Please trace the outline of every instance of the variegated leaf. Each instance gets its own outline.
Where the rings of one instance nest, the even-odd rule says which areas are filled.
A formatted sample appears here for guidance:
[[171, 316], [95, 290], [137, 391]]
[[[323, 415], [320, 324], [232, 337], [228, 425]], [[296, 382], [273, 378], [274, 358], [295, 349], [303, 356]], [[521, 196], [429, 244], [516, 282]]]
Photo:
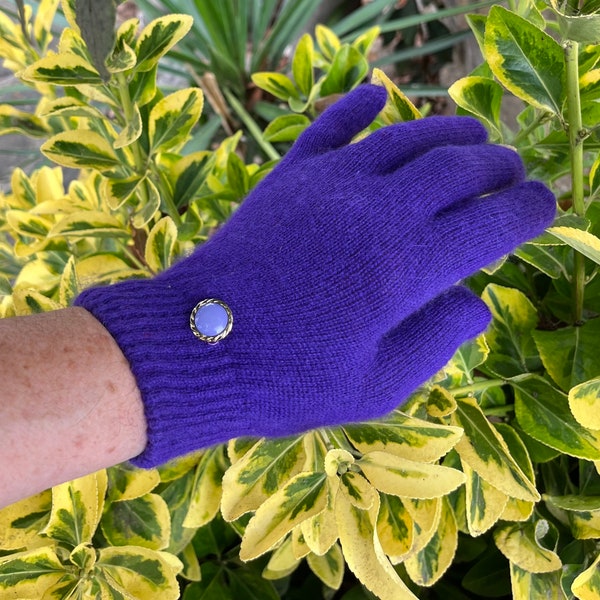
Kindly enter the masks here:
[[564, 594], [561, 587], [561, 571], [555, 571], [548, 573], [531, 573], [518, 567], [517, 565], [511, 563], [510, 568], [512, 596], [513, 600], [538, 600], [543, 598], [545, 600], [568, 600]]
[[381, 112], [382, 119], [387, 125], [391, 124], [419, 119], [423, 116], [408, 98], [391, 80], [381, 69], [375, 68], [373, 71], [371, 83], [385, 87], [388, 94], [388, 98], [385, 106]]
[[51, 507], [51, 491], [46, 491], [0, 509], [0, 550], [8, 551], [41, 545], [35, 541], [40, 540], [39, 533], [44, 527], [49, 519]]
[[223, 478], [223, 496], [221, 504], [221, 509], [223, 516], [226, 520], [234, 520], [246, 513], [256, 509], [302, 469], [306, 457], [304, 449], [302, 437], [295, 436], [270, 440], [261, 440], [248, 452], [228, 469]]
[[267, 565], [261, 574], [265, 579], [272, 580], [280, 579], [286, 577], [295, 571], [301, 562], [294, 554], [292, 546], [292, 536], [288, 536], [283, 542], [272, 554]]
[[328, 491], [328, 481], [325, 473], [311, 472], [302, 472], [295, 476], [260, 506], [248, 524], [240, 548], [240, 559], [245, 560], [250, 560], [263, 554], [275, 546], [282, 538], [303, 521], [322, 512], [326, 508]]
[[345, 562], [340, 546], [336, 543], [329, 549], [327, 553], [321, 556], [313, 554], [307, 555], [307, 562], [310, 568], [317, 577], [329, 588], [335, 590], [339, 589], [343, 581]]
[[577, 422], [587, 428], [595, 430], [600, 430], [600, 389], [600, 378], [595, 378], [579, 384], [571, 388], [568, 393], [569, 408]]
[[91, 167], [104, 172], [121, 166], [121, 161], [108, 141], [98, 133], [88, 130], [79, 129], [66, 131], [57, 134], [48, 140], [42, 145], [41, 150], [46, 157], [63, 166], [78, 169]]
[[72, 86], [84, 84], [93, 85], [98, 85], [102, 83], [102, 79], [99, 73], [88, 61], [81, 57], [71, 53], [63, 53], [59, 54], [50, 54], [40, 59], [28, 67], [20, 73], [20, 77], [27, 81], [49, 83], [56, 85], [68, 86]]
[[597, 600], [600, 595], [600, 554], [590, 566], [576, 577], [572, 584], [571, 590], [579, 600]]
[[414, 524], [411, 516], [406, 509], [401, 499], [396, 496], [380, 493], [380, 508], [377, 519], [377, 534], [385, 554], [389, 556], [391, 560], [394, 564], [404, 559], [411, 549], [413, 542]]

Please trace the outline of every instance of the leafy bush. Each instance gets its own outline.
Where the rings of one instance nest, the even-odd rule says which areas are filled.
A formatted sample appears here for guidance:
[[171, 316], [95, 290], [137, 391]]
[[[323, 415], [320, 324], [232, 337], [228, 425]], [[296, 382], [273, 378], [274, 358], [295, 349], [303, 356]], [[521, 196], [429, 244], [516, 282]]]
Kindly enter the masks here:
[[[486, 335], [461, 347], [446, 368], [385, 419], [274, 440], [238, 439], [153, 470], [141, 471], [120, 465], [62, 485], [0, 511], [0, 598], [179, 598], [224, 598], [372, 597], [354, 584], [345, 567], [381, 599], [455, 597], [574, 598], [599, 598], [597, 541], [600, 536], [600, 423], [595, 409], [600, 385], [599, 337], [600, 191], [600, 45], [596, 44], [600, 17], [592, 12], [574, 15], [525, 0], [509, 10], [495, 5], [486, 16], [471, 16], [470, 23], [482, 48], [486, 63], [449, 90], [460, 109], [484, 121], [493, 140], [518, 148], [531, 174], [556, 187], [560, 215], [548, 232], [468, 282], [488, 304], [495, 318]], [[191, 18], [175, 14], [156, 19], [138, 33], [136, 20], [123, 23], [109, 43], [95, 38], [73, 0], [62, 1], [70, 26], [62, 32], [56, 54], [49, 52], [50, 27], [58, 1], [43, 0], [33, 20], [28, 8], [22, 25], [0, 15], [1, 51], [7, 65], [38, 90], [42, 97], [33, 115], [9, 106], [0, 107], [1, 131], [20, 131], [43, 138], [42, 153], [62, 167], [13, 172], [10, 192], [0, 196], [0, 316], [22, 315], [66, 306], [84, 286], [155, 274], [205, 240], [271, 166], [245, 165], [235, 152], [240, 135], [230, 136], [215, 151], [187, 152], [186, 143], [200, 117], [204, 94], [195, 87], [164, 95], [156, 83], [157, 61], [191, 28]], [[363, 42], [346, 45], [345, 56], [362, 56], [348, 69], [334, 59], [344, 44], [329, 30], [319, 29], [316, 41], [303, 37], [292, 60], [292, 79], [257, 73], [257, 83], [290, 90], [282, 99], [301, 112], [269, 126], [265, 135], [273, 141], [291, 142], [310, 121], [313, 88], [326, 97], [357, 85], [366, 71]], [[388, 91], [389, 101], [373, 128], [422, 115], [381, 71], [373, 75]], [[501, 119], [502, 98], [514, 94], [524, 105], [515, 125]], [[76, 168], [78, 177], [65, 188], [63, 167]], [[328, 44], [334, 52], [323, 62]]]

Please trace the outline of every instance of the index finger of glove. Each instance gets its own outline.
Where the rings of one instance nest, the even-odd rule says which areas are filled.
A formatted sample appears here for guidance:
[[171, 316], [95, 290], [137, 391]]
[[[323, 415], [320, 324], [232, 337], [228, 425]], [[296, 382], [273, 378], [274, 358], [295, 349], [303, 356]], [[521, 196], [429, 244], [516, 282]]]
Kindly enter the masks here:
[[293, 157], [307, 157], [322, 153], [348, 144], [354, 136], [367, 127], [375, 118], [385, 105], [387, 93], [384, 87], [367, 84], [358, 87], [326, 110], [300, 137], [290, 152]]
[[347, 165], [356, 165], [363, 173], [368, 172], [383, 174], [399, 168], [435, 148], [443, 146], [460, 146], [484, 144], [487, 140], [487, 133], [484, 127], [475, 119], [468, 117], [430, 117], [384, 127], [359, 142], [339, 151]]

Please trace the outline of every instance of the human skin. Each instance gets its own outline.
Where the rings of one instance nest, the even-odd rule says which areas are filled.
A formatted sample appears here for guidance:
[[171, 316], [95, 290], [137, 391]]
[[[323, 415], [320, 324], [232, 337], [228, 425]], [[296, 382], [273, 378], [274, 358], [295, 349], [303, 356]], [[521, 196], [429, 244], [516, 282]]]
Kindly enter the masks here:
[[75, 307], [42, 314], [0, 320], [0, 508], [53, 486], [130, 459], [142, 452], [146, 444], [146, 425], [141, 397], [127, 361], [114, 340], [99, 322], [83, 308]]

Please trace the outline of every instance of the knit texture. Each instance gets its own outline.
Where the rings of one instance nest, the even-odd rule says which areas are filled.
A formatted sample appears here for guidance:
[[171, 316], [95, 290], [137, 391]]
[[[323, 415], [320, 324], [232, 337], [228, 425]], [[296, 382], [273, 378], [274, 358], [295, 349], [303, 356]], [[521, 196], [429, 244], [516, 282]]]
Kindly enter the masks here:
[[[277, 436], [382, 416], [401, 403], [420, 384], [441, 368], [460, 344], [484, 330], [490, 314], [479, 298], [454, 284], [538, 234], [553, 220], [556, 200], [540, 182], [526, 182], [522, 163], [514, 151], [486, 143], [486, 132], [476, 120], [463, 117], [434, 117], [386, 127], [351, 145], [352, 138], [371, 123], [386, 102], [385, 89], [369, 85], [359, 87], [325, 112], [301, 137], [281, 163], [254, 190], [226, 224], [195, 253], [151, 280], [136, 280], [84, 291], [75, 302], [90, 311], [112, 334], [129, 362], [144, 401], [148, 441], [145, 451], [131, 462], [147, 468], [188, 452], [239, 436]], [[226, 301], [235, 316], [232, 333], [214, 346], [198, 340], [189, 329], [189, 315], [199, 300], [213, 297]]]

